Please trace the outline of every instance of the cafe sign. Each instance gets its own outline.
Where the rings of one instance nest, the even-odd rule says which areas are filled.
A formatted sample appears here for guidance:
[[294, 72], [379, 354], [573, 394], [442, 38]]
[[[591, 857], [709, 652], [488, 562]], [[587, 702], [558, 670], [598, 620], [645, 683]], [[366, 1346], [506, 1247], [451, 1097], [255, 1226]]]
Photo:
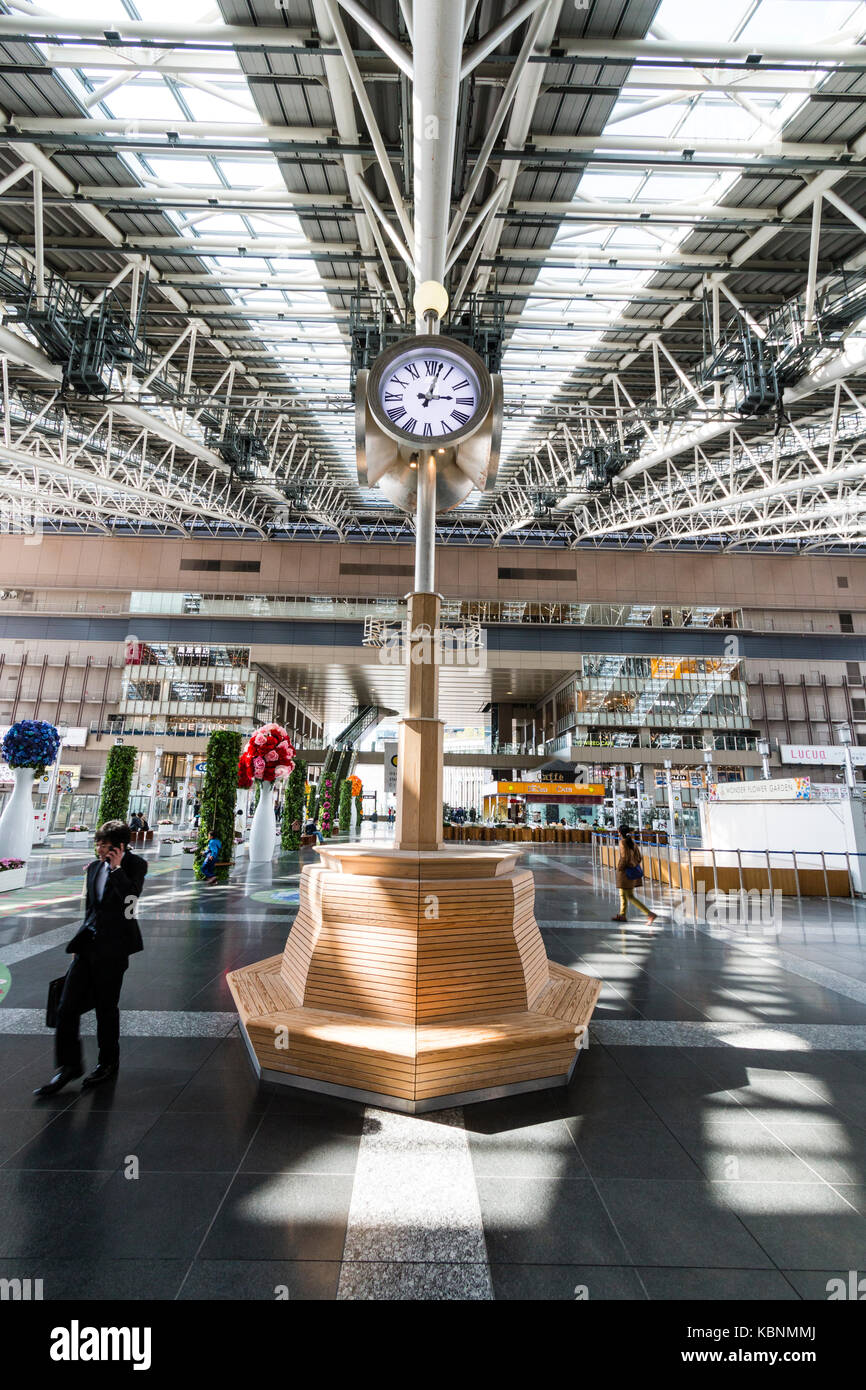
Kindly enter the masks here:
[[581, 784], [546, 781], [542, 782], [496, 782], [496, 794], [503, 795], [545, 796], [554, 800], [560, 797], [604, 797], [605, 789], [603, 784]]

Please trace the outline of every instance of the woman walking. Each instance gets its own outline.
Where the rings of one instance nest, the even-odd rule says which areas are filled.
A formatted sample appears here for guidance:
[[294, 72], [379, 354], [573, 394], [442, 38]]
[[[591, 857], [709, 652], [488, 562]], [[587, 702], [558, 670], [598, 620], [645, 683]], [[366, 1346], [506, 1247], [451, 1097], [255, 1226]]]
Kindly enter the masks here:
[[627, 920], [628, 907], [630, 903], [647, 917], [649, 926], [656, 920], [656, 914], [635, 896], [635, 889], [643, 878], [642, 862], [640, 852], [634, 839], [624, 828], [619, 831], [620, 836], [619, 855], [616, 867], [616, 878], [620, 896], [620, 912], [611, 919], [622, 923]]

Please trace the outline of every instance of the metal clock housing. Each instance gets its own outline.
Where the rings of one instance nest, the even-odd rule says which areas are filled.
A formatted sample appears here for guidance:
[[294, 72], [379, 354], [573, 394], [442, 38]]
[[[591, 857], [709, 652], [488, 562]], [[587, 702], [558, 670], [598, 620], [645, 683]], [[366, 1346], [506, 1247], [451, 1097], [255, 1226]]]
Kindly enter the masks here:
[[489, 372], [479, 355], [459, 341], [443, 335], [415, 335], [396, 344], [380, 355], [369, 372], [366, 393], [368, 409], [381, 430], [399, 443], [432, 448], [453, 448], [476, 433], [489, 415], [493, 398], [493, 388]]

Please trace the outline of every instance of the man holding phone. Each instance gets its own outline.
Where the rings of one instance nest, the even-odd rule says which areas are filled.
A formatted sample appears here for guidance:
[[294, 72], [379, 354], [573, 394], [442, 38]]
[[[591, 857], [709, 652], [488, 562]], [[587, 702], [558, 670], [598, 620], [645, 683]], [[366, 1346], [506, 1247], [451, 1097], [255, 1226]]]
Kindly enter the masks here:
[[137, 907], [148, 866], [145, 859], [128, 851], [131, 832], [125, 821], [106, 821], [95, 834], [97, 857], [87, 870], [84, 922], [66, 949], [74, 958], [66, 977], [58, 1010], [55, 1038], [56, 1073], [49, 1082], [33, 1092], [39, 1098], [55, 1094], [72, 1081], [83, 1075], [82, 1053], [79, 1032], [81, 1015], [95, 1007], [99, 1053], [97, 1067], [84, 1079], [83, 1088], [93, 1087], [116, 1076], [119, 1065], [119, 996], [130, 955], [144, 949], [137, 918]]

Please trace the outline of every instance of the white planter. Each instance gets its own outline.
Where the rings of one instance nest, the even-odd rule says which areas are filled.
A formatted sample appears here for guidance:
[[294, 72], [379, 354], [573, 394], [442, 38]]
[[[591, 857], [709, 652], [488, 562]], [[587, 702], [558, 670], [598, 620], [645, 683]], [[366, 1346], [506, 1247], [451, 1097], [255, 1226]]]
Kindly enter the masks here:
[[78, 846], [90, 844], [93, 839], [92, 834], [88, 831], [81, 831], [77, 832], [66, 832], [64, 836], [64, 844], [67, 846]]
[[186, 872], [192, 874], [194, 871], [195, 851], [188, 853], [184, 852], [181, 846], [181, 853], [180, 857], [181, 861], [180, 866], [181, 872]]
[[158, 858], [162, 858], [177, 857], [181, 856], [183, 849], [182, 842], [173, 843], [161, 842], [159, 846], [158, 854]]
[[266, 862], [271, 860], [274, 852], [276, 836], [276, 824], [274, 812], [274, 784], [266, 781], [260, 781], [261, 790], [258, 805], [254, 815], [250, 832], [248, 853], [250, 862]]
[[13, 768], [14, 788], [0, 818], [0, 858], [29, 859], [32, 849], [35, 829], [32, 799], [35, 772], [35, 768]]
[[5, 892], [24, 887], [26, 879], [27, 867], [25, 863], [21, 868], [12, 870], [0, 871], [0, 893]]

